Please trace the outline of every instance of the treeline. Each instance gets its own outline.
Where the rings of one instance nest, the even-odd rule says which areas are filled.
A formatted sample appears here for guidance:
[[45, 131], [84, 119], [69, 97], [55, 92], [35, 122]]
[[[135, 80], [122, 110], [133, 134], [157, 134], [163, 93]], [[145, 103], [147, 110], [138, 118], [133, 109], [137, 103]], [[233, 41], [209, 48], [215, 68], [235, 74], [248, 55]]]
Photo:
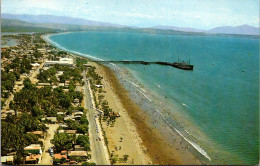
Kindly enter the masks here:
[[[89, 69], [88, 67], [87, 77], [91, 78], [90, 79], [91, 89], [95, 92], [94, 99], [96, 106], [96, 108], [101, 109], [103, 112], [103, 120], [107, 120], [108, 126], [110, 122], [114, 123], [117, 116], [115, 112], [110, 108], [107, 101], [105, 99], [104, 101], [104, 96], [102, 93], [104, 92], [102, 86], [98, 87], [94, 85], [102, 85], [101, 80], [104, 78], [100, 76], [96, 73], [96, 68], [94, 67], [90, 67]], [[97, 96], [99, 97], [96, 97]]]

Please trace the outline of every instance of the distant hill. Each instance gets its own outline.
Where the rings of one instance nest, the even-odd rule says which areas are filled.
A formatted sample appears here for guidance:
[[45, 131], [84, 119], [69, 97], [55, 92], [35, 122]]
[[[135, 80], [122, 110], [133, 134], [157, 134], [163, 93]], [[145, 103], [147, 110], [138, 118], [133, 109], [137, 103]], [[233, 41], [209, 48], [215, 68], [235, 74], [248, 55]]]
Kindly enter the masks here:
[[168, 26], [153, 26], [155, 27], [150, 27], [154, 29], [169, 30], [181, 31], [186, 32], [204, 32], [204, 30], [192, 28], [186, 27], [182, 27]]
[[251, 26], [245, 24], [245, 25], [238, 26], [234, 27], [228, 26], [221, 27], [217, 27], [207, 31], [207, 33], [222, 34], [232, 34], [249, 35], [258, 35], [260, 34], [259, 31], [260, 29], [255, 27]]
[[201, 32], [211, 34], [227, 34], [244, 35], [260, 35], [260, 29], [252, 26], [246, 25], [243, 25], [234, 27], [228, 26], [218, 27], [208, 30], [204, 30], [192, 28], [187, 27], [183, 27], [167, 26], [155, 26], [151, 28], [155, 29], [166, 30], [171, 30], [187, 32]]
[[104, 22], [93, 21], [80, 18], [75, 18], [62, 16], [46, 15], [34, 15], [20, 14], [22, 15], [14, 14], [1, 14], [2, 18], [17, 19], [28, 22], [33, 23], [49, 23], [74, 25], [79, 25], [96, 26], [115, 27], [125, 27], [127, 26], [116, 24], [115, 24]]
[[2, 32], [16, 32], [14, 31], [21, 32], [42, 32], [65, 31], [76, 31], [95, 30], [102, 30], [121, 29], [128, 29], [126, 28], [113, 27], [97, 26], [77, 25], [67, 24], [47, 23], [32, 23], [16, 19], [12, 19], [2, 18], [1, 20], [1, 24]]
[[1, 21], [1, 31], [4, 32], [54, 32], [60, 29], [53, 28], [50, 28], [38, 25], [31, 23], [26, 22], [24, 21], [13, 19], [6, 19], [2, 18]]
[[122, 25], [103, 22], [93, 21], [79, 18], [65, 17], [61, 16], [45, 15], [22, 15], [6, 14], [2, 14], [1, 23], [2, 30], [8, 31], [8, 27], [14, 30], [15, 29], [21, 27], [36, 27], [36, 29], [48, 30], [63, 31], [74, 31], [97, 30], [110, 30], [125, 31], [125, 30], [129, 31], [140, 32], [154, 33], [175, 34], [183, 34], [181, 33], [190, 34], [194, 34], [198, 33], [202, 35], [208, 34], [212, 34], [245, 35], [260, 35], [259, 28], [247, 25], [243, 25], [235, 27], [228, 26], [222, 27], [217, 27], [209, 30], [205, 30], [187, 27], [163, 26], [156, 26], [149, 28], [143, 28], [131, 27]]

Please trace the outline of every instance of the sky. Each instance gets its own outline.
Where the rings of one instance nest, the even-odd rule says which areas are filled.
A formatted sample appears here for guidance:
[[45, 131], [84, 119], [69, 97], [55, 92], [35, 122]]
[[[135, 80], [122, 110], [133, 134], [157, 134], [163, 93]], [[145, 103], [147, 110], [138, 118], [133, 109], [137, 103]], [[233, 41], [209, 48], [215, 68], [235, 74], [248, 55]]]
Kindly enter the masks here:
[[125, 25], [143, 27], [149, 27], [161, 25], [183, 27], [190, 27], [200, 29], [209, 29], [220, 26], [236, 26], [246, 24], [257, 27], [259, 27], [259, 0], [2, 0], [1, 8], [1, 12], [7, 14], [22, 14], [43, 15], [47, 14], [59, 16], [65, 16], [88, 19], [89, 20], [107, 22]]

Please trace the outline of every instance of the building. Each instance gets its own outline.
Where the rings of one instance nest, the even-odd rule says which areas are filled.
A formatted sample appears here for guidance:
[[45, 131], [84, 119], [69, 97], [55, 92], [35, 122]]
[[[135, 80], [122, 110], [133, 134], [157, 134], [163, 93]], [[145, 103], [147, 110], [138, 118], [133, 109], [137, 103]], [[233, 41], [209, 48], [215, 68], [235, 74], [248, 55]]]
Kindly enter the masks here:
[[65, 128], [69, 126], [66, 124], [60, 124], [60, 128], [61, 127]]
[[35, 69], [41, 65], [38, 63], [31, 63], [33, 69]]
[[46, 117], [47, 121], [48, 121], [53, 124], [55, 124], [57, 121], [57, 117]]
[[8, 165], [13, 164], [14, 158], [14, 156], [1, 156], [1, 163], [4, 164], [10, 164]]
[[50, 86], [52, 84], [48, 83], [39, 83], [35, 86]]
[[69, 116], [64, 117], [64, 121], [68, 120], [72, 119], [70, 120], [75, 120], [74, 116], [73, 115], [69, 115]]
[[98, 88], [104, 87], [103, 86], [103, 85], [94, 85]]
[[44, 135], [43, 131], [35, 131], [31, 132], [26, 132], [28, 133], [32, 133], [40, 137], [41, 138], [45, 137], [44, 136]]
[[80, 116], [80, 117], [85, 113], [78, 111], [73, 113], [75, 117], [76, 116]]
[[70, 81], [68, 80], [66, 80], [64, 85], [67, 86], [69, 86]]
[[58, 154], [54, 154], [54, 159], [62, 159], [63, 158], [67, 159], [67, 155], [65, 155], [67, 154], [63, 155], [59, 153]]
[[30, 154], [30, 156], [26, 156], [26, 158], [25, 163], [28, 164], [38, 164], [41, 158], [41, 155], [40, 154], [36, 155], [38, 154]]
[[36, 49], [42, 54], [46, 53], [46, 49]]
[[39, 144], [32, 144], [24, 148], [24, 151], [32, 154], [42, 154], [41, 145]]
[[79, 99], [74, 99], [74, 103], [79, 103]]
[[57, 112], [57, 115], [64, 115], [66, 113], [62, 112]]
[[10, 114], [14, 116], [15, 115], [15, 111], [13, 110], [8, 110], [5, 112], [7, 115]]
[[58, 130], [58, 133], [63, 133], [72, 134], [76, 134], [77, 132], [77, 130]]
[[72, 68], [73, 64], [73, 59], [71, 58], [60, 58], [59, 61], [46, 61], [44, 65], [44, 67], [52, 66], [56, 64], [61, 65], [71, 66]]
[[85, 150], [84, 147], [83, 147], [80, 145], [74, 145], [74, 151], [84, 151]]
[[87, 151], [70, 151], [69, 150], [68, 155], [69, 158], [74, 157], [81, 157], [83, 159], [87, 159], [88, 157]]

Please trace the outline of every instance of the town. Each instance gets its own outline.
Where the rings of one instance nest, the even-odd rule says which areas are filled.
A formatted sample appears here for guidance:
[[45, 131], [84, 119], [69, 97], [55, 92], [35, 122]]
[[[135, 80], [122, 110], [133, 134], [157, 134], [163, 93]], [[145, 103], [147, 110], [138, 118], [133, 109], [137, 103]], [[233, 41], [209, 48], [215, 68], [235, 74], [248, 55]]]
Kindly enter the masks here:
[[103, 89], [104, 84], [101, 76], [97, 74], [95, 66], [85, 58], [79, 57], [75, 55], [58, 49], [44, 41], [42, 37], [43, 33], [33, 33], [31, 34], [14, 34], [1, 36], [3, 38], [8, 37], [18, 41], [18, 45], [1, 48], [1, 108], [1, 164], [25, 164], [56, 165], [58, 164], [67, 165], [71, 164], [76, 165], [100, 165], [120, 163], [125, 163], [128, 159], [129, 155], [125, 154], [121, 158], [117, 158], [108, 150], [108, 141], [101, 123], [113, 126], [117, 118], [120, 118], [120, 113], [111, 109], [104, 97], [106, 93]]

